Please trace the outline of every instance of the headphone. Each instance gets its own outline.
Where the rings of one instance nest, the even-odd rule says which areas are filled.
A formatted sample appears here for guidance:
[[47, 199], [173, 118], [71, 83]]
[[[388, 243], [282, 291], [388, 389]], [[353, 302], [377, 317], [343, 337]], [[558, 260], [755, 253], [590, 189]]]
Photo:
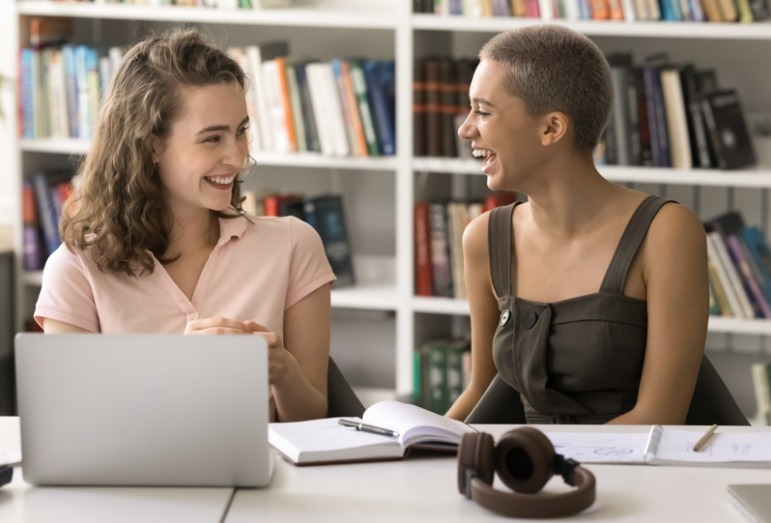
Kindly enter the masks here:
[[[458, 488], [460, 493], [491, 511], [510, 517], [527, 518], [549, 518], [573, 515], [589, 507], [595, 501], [596, 483], [594, 475], [575, 461], [556, 453], [548, 437], [536, 428], [524, 426], [506, 432], [495, 446], [492, 435], [482, 432], [463, 434], [458, 452]], [[561, 494], [533, 496], [545, 486], [554, 473], [561, 475], [566, 483], [577, 488]], [[508, 492], [492, 488], [495, 471], [506, 486], [514, 491]]]

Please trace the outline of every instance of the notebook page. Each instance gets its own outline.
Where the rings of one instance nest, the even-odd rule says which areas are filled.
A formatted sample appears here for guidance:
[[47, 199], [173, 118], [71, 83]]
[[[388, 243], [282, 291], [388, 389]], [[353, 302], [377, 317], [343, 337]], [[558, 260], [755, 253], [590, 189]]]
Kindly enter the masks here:
[[771, 434], [767, 432], [724, 432], [719, 428], [698, 452], [693, 452], [693, 447], [705, 430], [685, 429], [679, 429], [666, 427], [662, 432], [656, 455], [655, 462], [668, 462], [702, 464], [737, 463], [757, 464], [771, 463]]
[[609, 433], [597, 432], [564, 432], [560, 431], [550, 432], [545, 429], [545, 433], [552, 443], [556, 452], [581, 463], [644, 463], [646, 448], [649, 439], [650, 431]]

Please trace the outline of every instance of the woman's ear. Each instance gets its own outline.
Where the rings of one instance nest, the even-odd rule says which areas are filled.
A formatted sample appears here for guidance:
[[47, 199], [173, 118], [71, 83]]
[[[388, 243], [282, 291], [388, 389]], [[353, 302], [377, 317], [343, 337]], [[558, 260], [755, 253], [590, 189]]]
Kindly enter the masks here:
[[558, 111], [548, 113], [544, 117], [544, 123], [541, 141], [543, 146], [548, 146], [564, 140], [569, 128], [570, 122], [566, 114]]

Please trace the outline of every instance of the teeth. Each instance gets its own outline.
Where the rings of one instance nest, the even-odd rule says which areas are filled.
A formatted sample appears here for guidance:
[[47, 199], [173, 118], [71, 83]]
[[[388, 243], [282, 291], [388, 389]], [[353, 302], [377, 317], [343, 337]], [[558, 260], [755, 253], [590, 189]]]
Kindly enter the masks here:
[[235, 177], [233, 176], [218, 176], [216, 177], [207, 177], [207, 181], [208, 180], [213, 183], [221, 185], [227, 185], [233, 182], [233, 181]]
[[477, 158], [485, 158], [491, 154], [491, 151], [482, 149], [472, 149], [472, 155]]

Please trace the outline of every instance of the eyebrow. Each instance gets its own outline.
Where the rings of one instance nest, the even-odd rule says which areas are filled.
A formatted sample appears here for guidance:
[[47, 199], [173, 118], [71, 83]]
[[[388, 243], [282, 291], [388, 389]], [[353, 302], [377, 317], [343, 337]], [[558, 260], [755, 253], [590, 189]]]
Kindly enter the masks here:
[[495, 106], [492, 102], [487, 99], [483, 98], [475, 97], [476, 98], [472, 98], [472, 102], [479, 104], [483, 104], [491, 107], [495, 107]]
[[[219, 132], [231, 130], [229, 125], [215, 125], [213, 126], [207, 127], [199, 131], [197, 134], [203, 134], [211, 132]], [[249, 118], [247, 115], [239, 124], [236, 128], [240, 128], [249, 122]]]

